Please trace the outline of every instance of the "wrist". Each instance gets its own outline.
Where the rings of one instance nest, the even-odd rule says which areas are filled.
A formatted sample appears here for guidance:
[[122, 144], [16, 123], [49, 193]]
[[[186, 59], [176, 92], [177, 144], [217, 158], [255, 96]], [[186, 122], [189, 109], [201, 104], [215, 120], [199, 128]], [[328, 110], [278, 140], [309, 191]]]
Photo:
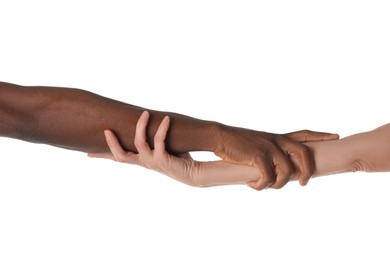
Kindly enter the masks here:
[[310, 148], [313, 155], [315, 164], [313, 177], [325, 176], [335, 174], [346, 172], [356, 171], [357, 163], [359, 162], [360, 154], [356, 146], [349, 142], [351, 140], [345, 139], [338, 140], [311, 142], [305, 144]]

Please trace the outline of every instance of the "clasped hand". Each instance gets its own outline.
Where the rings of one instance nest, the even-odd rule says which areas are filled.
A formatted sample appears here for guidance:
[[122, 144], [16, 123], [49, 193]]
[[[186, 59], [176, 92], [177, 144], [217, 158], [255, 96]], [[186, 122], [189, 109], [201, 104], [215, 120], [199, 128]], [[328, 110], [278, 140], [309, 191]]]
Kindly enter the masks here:
[[338, 135], [316, 132], [305, 130], [282, 135], [273, 134], [240, 128], [228, 127], [222, 130], [220, 144], [214, 152], [224, 160], [208, 162], [199, 162], [192, 159], [189, 153], [180, 154], [175, 156], [168, 153], [165, 148], [165, 140], [169, 127], [170, 119], [167, 115], [162, 121], [154, 137], [154, 149], [151, 149], [146, 139], [146, 133], [149, 117], [149, 113], [145, 111], [140, 117], [137, 123], [134, 143], [138, 153], [129, 152], [124, 150], [113, 132], [109, 130], [104, 131], [107, 143], [113, 154], [89, 154], [89, 157], [110, 159], [119, 162], [139, 165], [157, 171], [186, 184], [197, 187], [244, 183], [257, 190], [268, 188], [281, 188], [291, 180], [299, 180], [301, 185], [306, 185], [313, 172], [314, 163], [309, 149], [302, 143], [310, 141], [331, 140], [338, 139]]

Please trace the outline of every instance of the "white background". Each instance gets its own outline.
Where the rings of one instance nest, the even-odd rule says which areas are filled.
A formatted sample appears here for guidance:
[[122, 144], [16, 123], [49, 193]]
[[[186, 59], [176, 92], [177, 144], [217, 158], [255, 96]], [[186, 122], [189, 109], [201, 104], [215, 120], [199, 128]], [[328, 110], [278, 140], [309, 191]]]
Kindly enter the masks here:
[[[390, 50], [390, 7], [387, 1], [77, 1], [13, 1], [0, 1], [0, 80], [25, 85], [45, 85], [81, 88], [130, 103], [154, 109], [174, 111], [200, 118], [277, 133], [306, 129], [335, 132], [343, 136], [371, 129], [389, 122]], [[352, 173], [312, 180], [305, 189], [292, 182], [281, 190], [254, 191], [244, 186], [235, 186], [200, 189], [183, 185], [158, 174], [138, 167], [91, 159], [80, 153], [0, 138], [0, 259], [291, 259], [390, 259], [388, 245], [390, 230], [388, 205], [390, 176], [385, 173]]]

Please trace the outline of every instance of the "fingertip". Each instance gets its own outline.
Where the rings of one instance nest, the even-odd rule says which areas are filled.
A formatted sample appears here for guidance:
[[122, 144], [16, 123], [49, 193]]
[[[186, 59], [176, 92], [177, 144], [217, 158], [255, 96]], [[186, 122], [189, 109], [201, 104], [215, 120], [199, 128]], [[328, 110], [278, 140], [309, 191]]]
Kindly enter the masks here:
[[336, 140], [340, 138], [339, 134], [332, 134], [333, 139]]
[[328, 134], [322, 139], [323, 141], [330, 140], [338, 140], [340, 138], [338, 134]]
[[170, 123], [170, 117], [169, 116], [165, 116], [163, 120], [164, 120], [164, 124], [166, 129], [165, 131], [169, 131], [168, 130]]
[[300, 185], [302, 186], [306, 186], [308, 184], [309, 180], [300, 180]]
[[86, 155], [90, 158], [99, 158], [103, 155], [99, 154], [96, 154], [90, 153]]
[[157, 131], [156, 136], [159, 135], [163, 135], [163, 137], [166, 133], [169, 127], [169, 120], [170, 120], [168, 116], [165, 116], [161, 122], [159, 126]]
[[104, 130], [104, 134], [106, 138], [108, 138], [113, 135], [113, 132], [110, 130]]
[[170, 120], [169, 116], [165, 116], [161, 122], [159, 128], [160, 132], [162, 129], [168, 128], [166, 127], [169, 126]]
[[109, 146], [110, 146], [114, 143], [117, 138], [115, 134], [114, 135], [113, 131], [109, 130], [105, 130], [104, 132], [106, 141]]
[[299, 182], [301, 186], [306, 186], [309, 181], [310, 180], [312, 175], [307, 173], [301, 173], [299, 177], [298, 178]]
[[142, 128], [147, 125], [147, 123], [149, 120], [149, 112], [147, 111], [143, 111], [139, 118], [137, 122], [136, 128]]
[[143, 111], [140, 117], [141, 118], [146, 119], [144, 118], [149, 118], [149, 112], [145, 110], [146, 111]]

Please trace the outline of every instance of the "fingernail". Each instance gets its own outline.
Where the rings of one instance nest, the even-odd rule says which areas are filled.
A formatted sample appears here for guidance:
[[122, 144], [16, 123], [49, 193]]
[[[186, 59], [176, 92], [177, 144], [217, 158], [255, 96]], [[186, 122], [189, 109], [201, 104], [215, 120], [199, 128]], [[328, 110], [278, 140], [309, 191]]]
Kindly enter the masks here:
[[337, 134], [330, 134], [330, 137], [335, 139], [339, 139], [339, 135]]

